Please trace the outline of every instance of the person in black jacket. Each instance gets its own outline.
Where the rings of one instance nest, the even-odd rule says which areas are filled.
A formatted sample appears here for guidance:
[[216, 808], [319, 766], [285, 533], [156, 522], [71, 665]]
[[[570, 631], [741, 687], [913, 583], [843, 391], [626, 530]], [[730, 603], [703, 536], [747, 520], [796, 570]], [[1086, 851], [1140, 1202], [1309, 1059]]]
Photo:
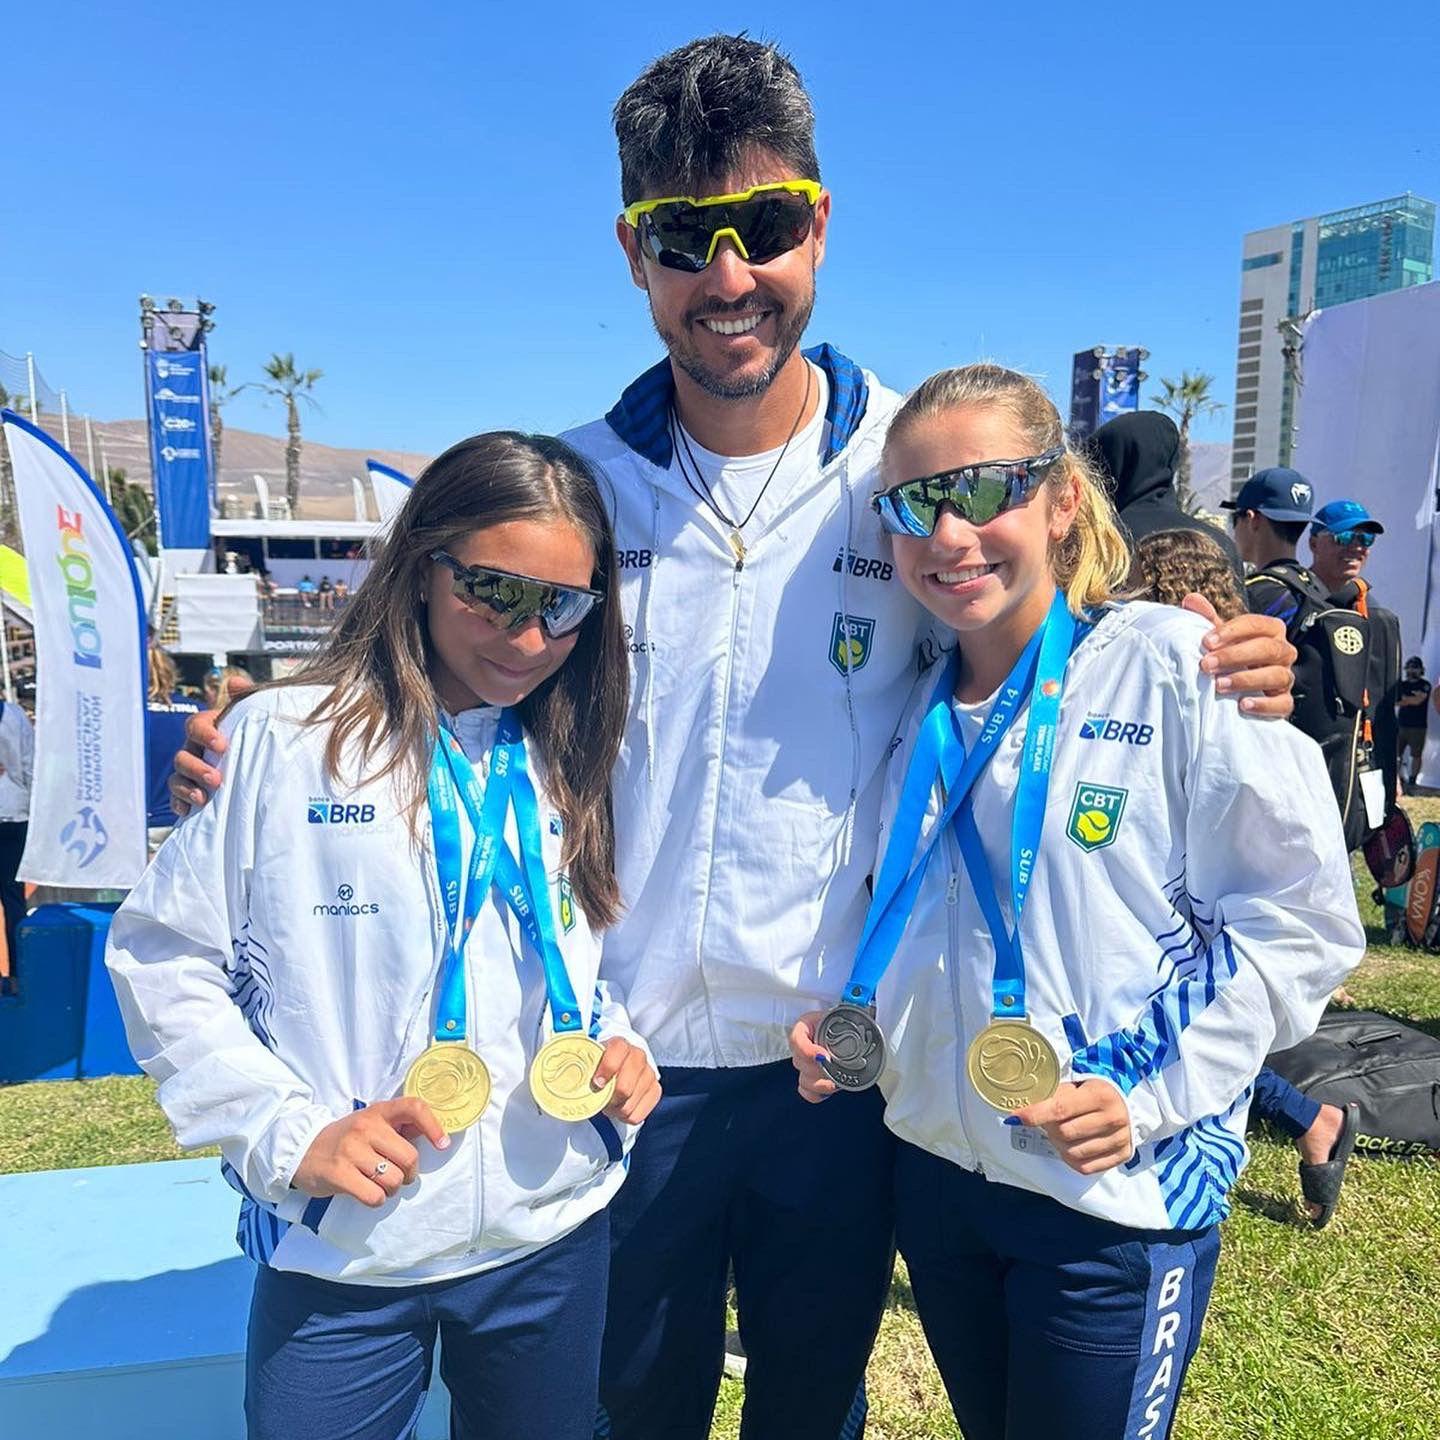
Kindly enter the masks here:
[[1215, 541], [1225, 553], [1238, 579], [1243, 579], [1243, 567], [1232, 539], [1220, 529], [1183, 511], [1175, 489], [1175, 475], [1180, 453], [1180, 433], [1171, 418], [1159, 412], [1140, 411], [1120, 416], [1096, 429], [1085, 449], [1110, 482], [1112, 500], [1132, 545], [1151, 533], [1179, 529], [1201, 532]]

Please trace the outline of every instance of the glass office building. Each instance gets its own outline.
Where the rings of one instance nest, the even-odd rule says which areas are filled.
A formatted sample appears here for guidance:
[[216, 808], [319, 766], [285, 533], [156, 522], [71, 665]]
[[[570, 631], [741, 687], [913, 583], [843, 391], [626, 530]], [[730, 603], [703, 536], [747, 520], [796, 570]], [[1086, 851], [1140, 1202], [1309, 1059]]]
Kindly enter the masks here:
[[1434, 277], [1436, 205], [1432, 202], [1409, 194], [1247, 234], [1243, 242], [1231, 481], [1237, 486], [1257, 469], [1290, 462], [1294, 439], [1297, 397], [1295, 379], [1301, 321], [1311, 311], [1431, 281]]

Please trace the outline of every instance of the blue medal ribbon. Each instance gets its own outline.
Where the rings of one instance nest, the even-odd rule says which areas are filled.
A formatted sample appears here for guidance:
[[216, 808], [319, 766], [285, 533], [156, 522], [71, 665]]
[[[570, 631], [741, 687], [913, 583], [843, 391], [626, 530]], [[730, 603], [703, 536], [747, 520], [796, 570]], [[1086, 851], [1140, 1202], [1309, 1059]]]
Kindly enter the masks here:
[[[582, 1030], [583, 1022], [556, 935], [542, 845], [539, 808], [517, 719], [512, 711], [505, 710], [491, 755], [490, 780], [483, 794], [474, 770], [453, 736], [443, 735], [432, 770], [432, 817], [435, 813], [434, 785], [438, 762], [459, 791], [476, 837], [471, 880], [466, 889], [466, 936], [492, 883], [496, 885], [541, 960], [554, 1032]], [[440, 1007], [437, 1013], [437, 1039], [463, 1036], [464, 968], [457, 964], [462, 1029], [440, 1029], [454, 1017], [446, 1008], [449, 957], [442, 978]], [[505, 813], [513, 803], [522, 861], [517, 862], [504, 840]], [[446, 870], [441, 869], [441, 888], [450, 917]], [[441, 850], [440, 827], [436, 826], [437, 866]], [[458, 819], [454, 819], [452, 798], [450, 814], [455, 825], [458, 850]]]
[[[997, 1018], [1026, 1018], [1026, 977], [1020, 931], [1024, 905], [1036, 867], [1048, 797], [1049, 776], [1053, 765], [1066, 666], [1080, 632], [1062, 594], [1058, 593], [1044, 630], [1035, 674], [1012, 819], [1010, 874], [1014, 932], [1005, 925], [992, 873], [973, 814], [971, 787], [967, 787], [955, 823], [961, 854], [996, 950], [992, 983], [992, 1017]], [[955, 749], [964, 749], [956, 731], [957, 745], [942, 753], [942, 768], [955, 771], [955, 784], [963, 780], [964, 768], [955, 766]]]
[[[906, 775], [892, 833], [884, 854], [851, 976], [841, 996], [847, 1004], [873, 1006], [876, 988], [897, 949], [916, 902], [930, 860], [944, 830], [964, 812], [970, 792], [1018, 714], [1027, 692], [1031, 692], [1032, 735], [1037, 704], [1052, 699], [1040, 693], [1056, 678], [1043, 668], [1057, 650], [1068, 659], [1075, 625], [1062, 592], [1057, 592], [1044, 625], [1032, 636], [1001, 687], [974, 748], [966, 754], [956, 741], [951, 703], [960, 657], [954, 655], [935, 686]], [[911, 865], [938, 769], [949, 769], [947, 802], [918, 859]], [[1048, 729], [1049, 738], [1044, 758], [1047, 779], [1061, 692], [1055, 690], [1052, 710], [1041, 711], [1041, 730]], [[1035, 854], [1032, 843], [1025, 867], [1024, 884], [1027, 890]], [[1025, 755], [1031, 756], [1031, 736], [1027, 736]], [[1024, 984], [1022, 968], [1020, 982], [1022, 1013]], [[1043, 820], [1043, 788], [1039, 809]]]

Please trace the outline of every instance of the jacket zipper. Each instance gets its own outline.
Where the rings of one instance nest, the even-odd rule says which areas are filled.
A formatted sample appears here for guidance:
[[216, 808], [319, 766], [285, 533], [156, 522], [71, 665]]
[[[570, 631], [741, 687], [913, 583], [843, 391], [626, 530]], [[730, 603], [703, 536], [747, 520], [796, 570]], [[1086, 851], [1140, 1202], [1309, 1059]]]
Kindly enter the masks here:
[[725, 780], [725, 762], [728, 739], [728, 718], [736, 636], [738, 625], [738, 595], [744, 563], [743, 554], [737, 554], [732, 572], [732, 590], [730, 635], [726, 656], [721, 701], [721, 730], [719, 750], [719, 768], [712, 822], [706, 885], [697, 938], [697, 964], [705, 997], [707, 1026], [711, 1037], [712, 1053], [719, 1059], [723, 1059], [714, 1013], [713, 1001], [704, 966], [705, 935], [708, 923], [708, 911], [713, 888], [719, 817]]

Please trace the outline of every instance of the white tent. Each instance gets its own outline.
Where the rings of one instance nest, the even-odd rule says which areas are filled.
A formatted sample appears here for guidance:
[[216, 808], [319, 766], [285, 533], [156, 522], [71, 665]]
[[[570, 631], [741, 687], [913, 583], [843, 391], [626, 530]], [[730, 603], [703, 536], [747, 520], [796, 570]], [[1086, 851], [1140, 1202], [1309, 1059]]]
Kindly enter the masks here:
[[[1430, 608], [1432, 542], [1436, 513], [1437, 461], [1440, 457], [1440, 283], [1430, 283], [1316, 312], [1304, 332], [1297, 443], [1292, 464], [1313, 483], [1316, 507], [1340, 497], [1360, 500], [1385, 527], [1365, 571], [1375, 588], [1377, 602], [1399, 615], [1406, 654], [1420, 650]], [[1429, 676], [1434, 677], [1440, 654], [1440, 623], [1430, 620], [1438, 653], [1427, 655]], [[1301, 560], [1308, 558], [1307, 541], [1301, 541]]]

